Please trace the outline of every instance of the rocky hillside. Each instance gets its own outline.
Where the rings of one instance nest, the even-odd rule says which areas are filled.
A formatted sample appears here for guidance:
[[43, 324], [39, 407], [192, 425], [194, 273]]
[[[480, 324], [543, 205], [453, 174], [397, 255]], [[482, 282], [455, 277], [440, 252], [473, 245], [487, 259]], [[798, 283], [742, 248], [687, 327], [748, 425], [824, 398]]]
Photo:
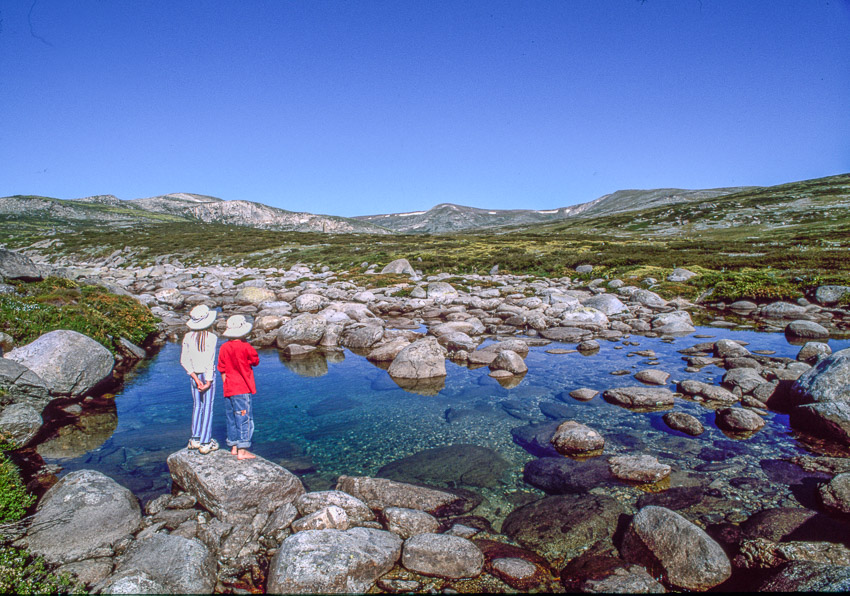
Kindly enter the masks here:
[[510, 226], [522, 226], [553, 222], [578, 217], [593, 217], [646, 209], [652, 207], [705, 200], [735, 193], [755, 187], [734, 187], [703, 190], [664, 189], [644, 190], [620, 190], [586, 203], [548, 210], [529, 210], [525, 209], [503, 210], [490, 210], [445, 203], [437, 205], [429, 210], [405, 213], [359, 216], [354, 219], [373, 223], [400, 233], [447, 233], [469, 230], [479, 230]]
[[370, 223], [346, 218], [288, 211], [253, 202], [240, 200], [228, 201], [209, 196], [184, 193], [178, 193], [133, 200], [123, 200], [111, 195], [99, 195], [79, 199], [67, 200], [45, 197], [19, 195], [0, 198], [0, 221], [22, 221], [35, 220], [42, 225], [60, 226], [64, 224], [129, 225], [140, 223], [175, 222], [198, 220], [208, 223], [218, 223], [284, 231], [387, 234], [388, 230]]

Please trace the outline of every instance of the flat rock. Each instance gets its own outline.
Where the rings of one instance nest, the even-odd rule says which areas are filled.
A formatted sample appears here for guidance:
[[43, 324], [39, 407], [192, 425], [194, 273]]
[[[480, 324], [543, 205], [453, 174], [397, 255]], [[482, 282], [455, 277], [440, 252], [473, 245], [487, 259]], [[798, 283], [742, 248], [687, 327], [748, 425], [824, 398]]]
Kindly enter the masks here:
[[564, 343], [578, 343], [592, 335], [591, 331], [574, 327], [556, 327], [540, 331], [540, 335], [547, 339]]
[[396, 535], [386, 531], [368, 528], [353, 528], [346, 531], [332, 529], [303, 531], [286, 538], [270, 561], [266, 591], [270, 593], [366, 593], [380, 577], [389, 571], [400, 558], [403, 541]]
[[235, 523], [250, 522], [259, 512], [271, 513], [283, 504], [293, 502], [306, 491], [298, 477], [287, 470], [259, 456], [250, 460], [235, 461], [228, 451], [223, 449], [204, 455], [186, 448], [169, 455], [167, 462], [173, 481], [196, 498], [202, 506], [224, 521]]
[[141, 521], [141, 510], [137, 499], [131, 492], [102, 473], [91, 470], [81, 470], [68, 473], [46, 492], [40, 502], [24, 541], [30, 551], [51, 563], [63, 564], [86, 559], [113, 555], [112, 545], [121, 538], [136, 531]]
[[425, 533], [416, 535], [404, 541], [402, 557], [402, 564], [409, 570], [425, 575], [454, 579], [477, 577], [481, 573], [484, 563], [484, 556], [480, 549], [471, 541], [462, 537], [443, 534]]
[[635, 386], [605, 390], [603, 397], [609, 402], [627, 408], [649, 410], [671, 408], [674, 404], [674, 395], [669, 389], [661, 387], [649, 387]]
[[733, 404], [739, 401], [740, 398], [726, 388], [691, 379], [687, 379], [677, 383], [677, 390], [685, 395], [701, 397], [705, 401], [721, 404]]
[[678, 589], [705, 591], [722, 583], [731, 576], [731, 564], [723, 549], [700, 528], [677, 513], [663, 507], [647, 506], [638, 511], [626, 531], [620, 551], [625, 560], [660, 571], [663, 580]]
[[394, 481], [383, 478], [359, 477], [344, 476], [339, 476], [336, 489], [347, 493], [356, 497], [367, 504], [371, 509], [381, 511], [389, 507], [398, 507], [422, 510], [435, 515], [439, 515], [445, 512], [459, 513], [471, 510], [478, 503], [470, 503], [463, 497], [451, 492]]
[[489, 448], [468, 444], [456, 444], [443, 447], [427, 449], [387, 464], [379, 469], [377, 475], [382, 478], [403, 482], [443, 485], [468, 485], [484, 487], [497, 487], [500, 479], [510, 466], [501, 455]]
[[291, 528], [293, 532], [299, 532], [309, 530], [323, 530], [328, 529], [347, 530], [350, 526], [350, 521], [347, 514], [343, 508], [332, 505], [322, 508], [295, 520], [291, 524]]
[[29, 344], [16, 348], [4, 356], [27, 367], [42, 379], [52, 394], [64, 396], [79, 396], [85, 393], [110, 374], [114, 365], [114, 359], [110, 352], [98, 342], [78, 332], [69, 330], [56, 330], [44, 334]]
[[672, 468], [668, 465], [659, 463], [656, 457], [648, 455], [623, 455], [609, 458], [608, 462], [611, 474], [618, 479], [632, 482], [645, 483], [652, 483], [660, 481], [669, 476]]
[[819, 361], [795, 381], [792, 387], [792, 393], [797, 404], [804, 404], [819, 402], [850, 401], [850, 348], [837, 352]]
[[523, 471], [523, 479], [529, 484], [550, 494], [586, 493], [594, 488], [610, 484], [610, 473], [607, 464], [599, 458], [592, 458], [584, 460], [577, 460], [561, 457], [544, 457], [532, 460], [525, 464]]
[[647, 369], [639, 371], [635, 374], [635, 378], [639, 381], [651, 385], [665, 385], [670, 376], [670, 374], [664, 371], [657, 369]]

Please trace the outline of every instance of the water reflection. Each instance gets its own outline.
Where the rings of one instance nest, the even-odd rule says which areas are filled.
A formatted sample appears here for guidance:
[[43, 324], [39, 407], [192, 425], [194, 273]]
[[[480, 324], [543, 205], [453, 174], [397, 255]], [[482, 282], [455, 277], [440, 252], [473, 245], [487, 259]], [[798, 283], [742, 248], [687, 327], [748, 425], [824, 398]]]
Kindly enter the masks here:
[[96, 406], [90, 406], [80, 411], [79, 416], [71, 423], [58, 428], [53, 436], [37, 446], [36, 451], [43, 459], [62, 460], [80, 457], [104, 444], [113, 434], [118, 425], [118, 414], [114, 400], [104, 400]]
[[320, 377], [328, 374], [328, 363], [324, 354], [318, 351], [314, 351], [297, 357], [285, 357], [281, 351], [279, 356], [280, 360], [287, 369], [299, 376], [304, 377]]

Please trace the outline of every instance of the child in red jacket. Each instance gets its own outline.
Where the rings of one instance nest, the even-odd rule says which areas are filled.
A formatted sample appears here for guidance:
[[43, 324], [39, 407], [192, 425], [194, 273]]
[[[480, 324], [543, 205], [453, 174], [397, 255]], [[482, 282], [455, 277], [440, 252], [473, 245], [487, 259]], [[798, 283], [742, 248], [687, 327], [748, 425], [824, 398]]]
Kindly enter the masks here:
[[241, 315], [233, 315], [227, 321], [223, 337], [230, 339], [220, 347], [217, 367], [222, 376], [227, 428], [227, 443], [231, 448], [231, 453], [240, 460], [256, 458], [249, 450], [254, 428], [251, 396], [257, 393], [252, 369], [260, 362], [256, 349], [242, 339], [250, 333], [253, 325]]

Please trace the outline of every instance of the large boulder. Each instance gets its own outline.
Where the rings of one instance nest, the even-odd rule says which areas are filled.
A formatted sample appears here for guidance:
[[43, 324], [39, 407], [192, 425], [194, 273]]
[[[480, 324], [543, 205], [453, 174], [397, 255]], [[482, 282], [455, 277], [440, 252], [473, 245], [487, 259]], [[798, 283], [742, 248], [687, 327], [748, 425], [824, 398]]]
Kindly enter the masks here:
[[829, 402], [807, 404], [793, 408], [790, 413], [790, 422], [793, 427], [818, 437], [828, 439], [850, 445], [850, 404], [846, 401], [833, 401]]
[[800, 376], [793, 384], [791, 390], [797, 404], [804, 404], [817, 402], [850, 401], [850, 348], [833, 353], [833, 354], [822, 359], [811, 368]]
[[445, 364], [446, 351], [434, 337], [427, 336], [418, 340], [403, 348], [392, 362], [388, 370], [389, 376], [404, 379], [426, 379], [447, 376]]
[[282, 467], [258, 456], [254, 459], [236, 462], [228, 450], [220, 450], [204, 455], [186, 448], [169, 455], [167, 462], [173, 481], [196, 498], [201, 505], [221, 519], [230, 523], [248, 523], [259, 513], [271, 513], [282, 505], [294, 501], [306, 491], [298, 477]]
[[704, 591], [722, 583], [731, 576], [731, 563], [720, 545], [708, 536], [703, 530], [674, 511], [659, 506], [645, 506], [635, 515], [625, 533], [620, 551], [623, 559], [658, 571], [666, 582], [677, 589]]
[[26, 256], [19, 253], [2, 248], [0, 248], [0, 281], [5, 280], [37, 281], [43, 278], [42, 272], [36, 264]]
[[112, 546], [120, 539], [136, 531], [141, 521], [141, 511], [138, 500], [130, 491], [103, 474], [92, 470], [80, 470], [69, 473], [46, 492], [39, 504], [27, 534], [22, 541], [33, 554], [42, 556], [50, 563], [63, 564], [98, 557], [111, 556], [113, 552]]
[[589, 452], [601, 451], [604, 447], [604, 438], [595, 430], [583, 424], [572, 420], [568, 420], [561, 423], [556, 430], [551, 440], [552, 444], [558, 452], [564, 455], [574, 455], [585, 454]]
[[78, 396], [84, 394], [110, 374], [114, 365], [114, 359], [110, 352], [98, 342], [78, 332], [69, 330], [57, 330], [46, 333], [31, 343], [13, 350], [4, 357], [27, 367], [42, 379], [52, 394], [63, 396]]
[[407, 259], [401, 258], [393, 261], [388, 264], [381, 270], [380, 274], [400, 274], [412, 276], [415, 276], [415, 271]]
[[469, 578], [477, 577], [481, 573], [484, 563], [484, 555], [474, 543], [465, 538], [444, 534], [424, 533], [413, 536], [405, 541], [402, 556], [402, 564], [409, 570], [426, 575], [435, 576], [452, 579]]
[[113, 574], [103, 582], [101, 589], [102, 593], [117, 593], [116, 582], [140, 576], [148, 578], [160, 586], [160, 593], [187, 594], [200, 593], [212, 593], [215, 587], [217, 566], [214, 556], [204, 544], [198, 540], [173, 534], [155, 533], [144, 539], [134, 541], [122, 557]]
[[832, 305], [838, 303], [842, 298], [850, 293], [850, 286], [834, 285], [824, 285], [818, 287], [815, 292], [815, 299], [818, 303], [826, 305]]
[[328, 326], [326, 319], [318, 314], [305, 313], [295, 317], [282, 325], [278, 331], [276, 340], [278, 347], [282, 348], [290, 344], [318, 345]]
[[51, 399], [48, 387], [44, 380], [24, 365], [7, 358], [0, 358], [0, 406], [19, 403], [29, 405], [40, 414]]
[[335, 506], [344, 510], [354, 525], [375, 520], [375, 516], [369, 507], [361, 500], [347, 493], [337, 490], [324, 491], [308, 492], [298, 497], [294, 502], [299, 515], [305, 516], [330, 506]]
[[792, 561], [786, 565], [782, 566], [777, 573], [760, 586], [759, 591], [767, 593], [786, 592], [813, 593], [822, 592], [850, 592], [850, 566], [804, 561]]
[[354, 528], [344, 531], [334, 529], [301, 531], [287, 538], [270, 561], [266, 591], [270, 593], [366, 593], [380, 577], [389, 571], [401, 556], [402, 540], [394, 534], [381, 530], [362, 528]]
[[352, 349], [367, 349], [378, 343], [383, 337], [384, 333], [384, 329], [381, 324], [365, 323], [354, 323], [346, 326], [340, 338], [340, 345]]
[[796, 320], [788, 324], [785, 329], [785, 335], [793, 339], [828, 339], [830, 334], [828, 329], [815, 322], [806, 320]]

